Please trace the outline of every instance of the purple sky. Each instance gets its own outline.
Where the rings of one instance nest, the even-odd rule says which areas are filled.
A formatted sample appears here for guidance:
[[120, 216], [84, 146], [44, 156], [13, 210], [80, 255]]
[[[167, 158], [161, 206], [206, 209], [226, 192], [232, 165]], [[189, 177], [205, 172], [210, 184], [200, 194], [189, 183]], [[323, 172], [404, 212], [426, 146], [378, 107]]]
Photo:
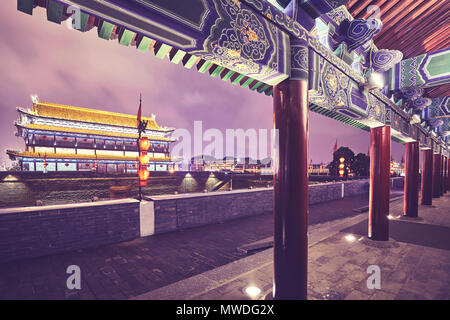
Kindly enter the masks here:
[[[7, 0], [0, 11], [0, 77], [1, 81], [0, 92], [0, 159], [6, 160], [5, 149], [24, 149], [24, 141], [16, 137], [13, 122], [18, 118], [16, 106], [31, 108], [30, 94], [37, 94], [42, 101], [134, 114], [137, 110], [139, 93], [143, 94], [143, 115], [156, 114], [156, 121], [162, 126], [185, 128], [192, 132], [194, 120], [203, 120], [203, 129], [216, 128], [221, 130], [243, 128], [268, 129], [272, 128], [272, 98], [268, 97], [197, 72], [195, 68], [188, 70], [181, 65], [172, 64], [168, 59], [160, 60], [150, 52], [142, 53], [131, 47], [120, 46], [117, 41], [106, 41], [97, 37], [96, 29], [84, 33], [66, 28], [65, 23], [58, 25], [47, 21], [44, 8], [36, 8], [32, 17], [16, 10], [17, 0]], [[337, 138], [339, 146], [349, 146], [355, 153], [368, 151], [369, 133], [311, 112], [310, 117], [310, 156], [314, 163], [331, 161], [333, 147]], [[404, 151], [404, 146], [392, 141], [392, 154], [395, 160], [400, 160]]]

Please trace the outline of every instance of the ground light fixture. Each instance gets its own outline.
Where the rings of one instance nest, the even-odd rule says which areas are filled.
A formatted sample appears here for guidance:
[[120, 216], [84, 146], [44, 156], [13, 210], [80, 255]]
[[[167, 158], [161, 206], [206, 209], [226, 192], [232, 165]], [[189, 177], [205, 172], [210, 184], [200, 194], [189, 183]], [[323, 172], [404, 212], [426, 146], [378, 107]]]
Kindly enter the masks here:
[[345, 238], [348, 242], [352, 242], [356, 241], [356, 237], [354, 235], [350, 234], [349, 234], [345, 236]]
[[255, 286], [249, 286], [244, 289], [245, 293], [252, 298], [256, 298], [260, 293], [261, 295], [261, 289]]

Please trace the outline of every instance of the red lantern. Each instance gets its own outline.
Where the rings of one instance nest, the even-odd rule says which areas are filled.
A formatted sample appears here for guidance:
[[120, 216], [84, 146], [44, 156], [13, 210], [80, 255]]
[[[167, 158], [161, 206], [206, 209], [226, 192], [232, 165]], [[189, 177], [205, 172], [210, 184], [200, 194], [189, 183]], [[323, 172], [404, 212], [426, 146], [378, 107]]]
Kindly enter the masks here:
[[150, 142], [147, 137], [142, 137], [139, 141], [140, 150], [142, 151], [146, 151], [148, 150], [150, 146]]
[[146, 186], [147, 185], [147, 181], [145, 180], [140, 180], [139, 182], [139, 186]]
[[139, 161], [141, 165], [142, 166], [146, 166], [148, 163], [150, 159], [149, 154], [148, 156], [147, 152], [142, 152], [142, 153], [139, 157]]
[[150, 173], [146, 168], [140, 168], [138, 172], [139, 180], [139, 182], [141, 186], [145, 186], [149, 177]]

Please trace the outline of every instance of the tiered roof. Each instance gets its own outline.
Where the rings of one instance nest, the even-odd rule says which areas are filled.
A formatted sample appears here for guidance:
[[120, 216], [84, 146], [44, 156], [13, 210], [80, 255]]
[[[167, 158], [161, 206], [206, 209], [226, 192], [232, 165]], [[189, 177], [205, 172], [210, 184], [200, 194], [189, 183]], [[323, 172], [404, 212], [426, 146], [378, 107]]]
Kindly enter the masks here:
[[[133, 128], [137, 128], [137, 120], [135, 115], [129, 115], [120, 113], [104, 111], [86, 108], [63, 105], [44, 102], [39, 102], [33, 105], [32, 112], [33, 114], [41, 117], [52, 118], [76, 121], [95, 123]], [[161, 127], [157, 124], [154, 118], [142, 117], [142, 120], [148, 121], [147, 128], [152, 130], [161, 131], [173, 131]]]

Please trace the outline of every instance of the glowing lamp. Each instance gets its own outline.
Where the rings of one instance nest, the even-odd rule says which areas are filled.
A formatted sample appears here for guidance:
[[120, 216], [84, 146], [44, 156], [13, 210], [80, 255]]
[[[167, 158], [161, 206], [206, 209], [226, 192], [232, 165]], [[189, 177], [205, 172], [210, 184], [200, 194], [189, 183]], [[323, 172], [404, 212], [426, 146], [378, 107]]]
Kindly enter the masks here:
[[150, 159], [149, 154], [148, 156], [147, 152], [142, 152], [142, 153], [139, 157], [139, 161], [141, 165], [142, 166], [146, 166], [148, 163]]
[[145, 180], [140, 180], [139, 182], [139, 186], [142, 186], [140, 187], [145, 186], [147, 185], [147, 181]]
[[148, 178], [150, 174], [150, 172], [145, 168], [140, 168], [138, 172], [139, 180], [142, 181], [146, 181]]
[[346, 158], [342, 157], [339, 159], [340, 163], [342, 163], [346, 160], [344, 159]]
[[150, 142], [147, 137], [144, 137], [139, 140], [139, 142], [140, 150], [142, 151], [146, 151], [148, 150], [150, 146]]
[[33, 104], [34, 105], [38, 104], [39, 100], [37, 95], [32, 95], [30, 96]]
[[372, 72], [368, 77], [364, 86], [367, 90], [380, 89], [382, 89], [384, 86], [384, 79], [382, 74], [374, 72]]
[[344, 169], [345, 166], [342, 162], [339, 166], [340, 169]]
[[261, 289], [255, 286], [250, 286], [246, 288], [245, 291], [246, 294], [253, 298], [257, 297], [261, 292]]
[[344, 170], [340, 170], [339, 173], [341, 176], [344, 175]]

